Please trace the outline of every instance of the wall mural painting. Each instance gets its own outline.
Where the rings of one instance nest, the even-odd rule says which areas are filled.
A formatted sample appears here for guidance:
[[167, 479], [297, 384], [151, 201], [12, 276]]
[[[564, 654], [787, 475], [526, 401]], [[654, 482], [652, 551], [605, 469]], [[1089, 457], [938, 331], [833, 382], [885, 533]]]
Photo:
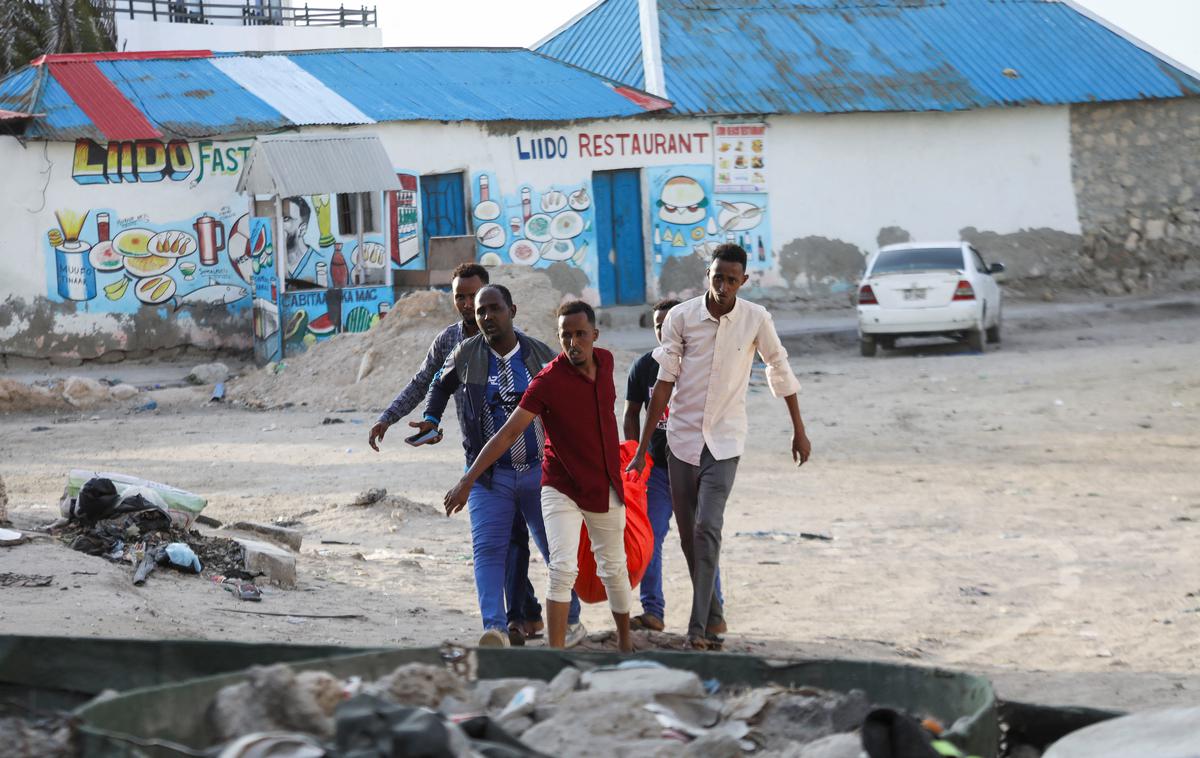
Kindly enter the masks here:
[[397, 176], [402, 190], [387, 192], [388, 210], [391, 235], [391, 256], [393, 268], [422, 269], [424, 265], [421, 251], [419, 229], [419, 179], [417, 173], [398, 171]]
[[[338, 211], [338, 195], [287, 196], [282, 201], [282, 226], [284, 234], [282, 260], [287, 266], [286, 277], [299, 288], [306, 284], [322, 287], [335, 287], [380, 285], [386, 281], [387, 254], [383, 234], [377, 230], [364, 235], [362, 245], [358, 246], [357, 235], [342, 231]], [[372, 193], [372, 220], [364, 223], [374, 230], [381, 229], [377, 194]]]
[[145, 216], [122, 216], [112, 208], [79, 210], [62, 208], [56, 211], [57, 226], [46, 232], [46, 264], [50, 299], [78, 303], [80, 311], [95, 312], [132, 313], [145, 306], [168, 308], [176, 312], [194, 306], [226, 306], [238, 309], [248, 306], [253, 272], [264, 264], [265, 241], [251, 239], [249, 214], [237, 216], [227, 208], [216, 214], [206, 212], [181, 221], [157, 224]]
[[254, 346], [256, 360], [260, 365], [281, 359], [281, 344], [278, 337], [280, 329], [280, 310], [278, 304], [278, 283], [272, 232], [273, 220], [265, 217], [251, 217], [249, 227], [252, 249], [258, 250], [258, 264], [253, 269], [253, 282], [254, 292], [252, 317], [255, 340]]
[[523, 184], [514, 195], [503, 195], [495, 184], [493, 175], [481, 173], [474, 176], [472, 187], [473, 200], [472, 204], [479, 261], [485, 265], [508, 263], [545, 268], [556, 262], [563, 262], [582, 270], [593, 283], [598, 280], [593, 206], [589, 181], [573, 185], [553, 185], [539, 189]]
[[208, 177], [236, 177], [245, 163], [250, 149], [251, 142], [216, 143], [209, 141], [199, 141], [194, 148], [185, 140], [173, 140], [166, 142], [156, 140], [114, 141], [103, 144], [85, 138], [76, 140], [72, 163], [72, 178], [80, 185], [160, 182], [166, 180], [180, 182], [192, 177], [189, 186], [194, 186]]
[[707, 262], [716, 246], [724, 242], [737, 243], [748, 252], [748, 270], [752, 272], [768, 269], [772, 264], [770, 233], [766, 195], [734, 193], [714, 194], [712, 187], [713, 169], [711, 165], [687, 165], [645, 169], [650, 190], [651, 227], [655, 278], [660, 277], [666, 260], [688, 255], [695, 255]]

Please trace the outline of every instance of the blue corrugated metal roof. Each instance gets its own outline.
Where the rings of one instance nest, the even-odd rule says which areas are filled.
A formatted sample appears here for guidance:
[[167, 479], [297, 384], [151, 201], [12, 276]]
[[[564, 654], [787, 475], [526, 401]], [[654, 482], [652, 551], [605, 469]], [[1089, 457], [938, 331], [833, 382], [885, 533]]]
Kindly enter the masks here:
[[538, 47], [538, 51], [555, 58], [569, 61], [585, 69], [642, 89], [645, 80], [642, 57], [642, 44], [639, 22], [639, 0], [608, 0], [592, 7], [566, 28]]
[[[1030, 104], [1057, 104], [1175, 97], [1200, 94], [1200, 81], [1064, 3], [1053, 0], [658, 0], [660, 39], [666, 94], [680, 113], [771, 113], [956, 110]], [[595, 45], [560, 43], [582, 34], [572, 25], [539, 47], [580, 66], [585, 58], [612, 65], [627, 53], [613, 41], [604, 48], [618, 22], [602, 12], [604, 6], [620, 7], [628, 0], [608, 0], [579, 21], [597, 41]], [[611, 19], [609, 28], [596, 28], [603, 17]]]
[[[27, 126], [25, 137], [53, 139], [104, 138], [103, 133], [55, 79], [54, 71], [73, 65], [94, 65], [130, 104], [166, 136], [196, 137], [264, 133], [311, 124], [359, 124], [372, 121], [426, 120], [449, 121], [555, 121], [630, 116], [665, 108], [670, 104], [575, 66], [522, 48], [477, 49], [385, 49], [308, 51], [282, 54], [213, 54], [205, 52], [113, 54], [51, 56], [0, 81], [0, 108], [45, 114]], [[290, 94], [282, 83], [296, 83], [296, 92]], [[104, 103], [89, 103], [94, 111]]]

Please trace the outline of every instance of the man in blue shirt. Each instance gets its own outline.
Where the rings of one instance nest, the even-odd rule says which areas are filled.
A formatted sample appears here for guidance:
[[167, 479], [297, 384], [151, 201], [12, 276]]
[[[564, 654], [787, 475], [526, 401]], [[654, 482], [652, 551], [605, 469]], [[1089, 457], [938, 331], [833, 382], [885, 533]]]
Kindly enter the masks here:
[[[487, 269], [477, 263], [458, 264], [452, 273], [451, 288], [454, 304], [461, 318], [447, 327], [435, 337], [420, 367], [390, 405], [380, 416], [369, 432], [368, 446], [377, 451], [389, 428], [413, 411], [426, 396], [438, 371], [460, 342], [479, 333], [475, 315], [475, 295], [491, 281]], [[543, 627], [542, 610], [528, 576], [529, 552], [529, 534], [523, 517], [519, 513], [514, 515], [510, 547], [506, 567], [506, 591], [510, 641], [522, 645], [525, 638], [537, 636]], [[462, 387], [455, 393], [456, 405], [462, 407]], [[409, 422], [410, 427], [422, 429], [422, 422]], [[439, 435], [431, 444], [441, 441]]]
[[[481, 333], [460, 343], [431, 384], [424, 420], [417, 425], [422, 432], [437, 428], [450, 397], [455, 395], [467, 464], [471, 464], [516, 408], [532, 377], [555, 358], [557, 353], [543, 343], [515, 330], [512, 321], [517, 311], [508, 288], [489, 284], [476, 294], [475, 314]], [[479, 645], [507, 647], [510, 643], [505, 608], [505, 567], [515, 514], [521, 515], [548, 565], [549, 555], [541, 508], [541, 465], [545, 436], [540, 423], [530, 425], [472, 487], [467, 502], [471, 522], [474, 571], [484, 630]], [[566, 646], [579, 643], [587, 632], [578, 621], [579, 603], [572, 597]]]

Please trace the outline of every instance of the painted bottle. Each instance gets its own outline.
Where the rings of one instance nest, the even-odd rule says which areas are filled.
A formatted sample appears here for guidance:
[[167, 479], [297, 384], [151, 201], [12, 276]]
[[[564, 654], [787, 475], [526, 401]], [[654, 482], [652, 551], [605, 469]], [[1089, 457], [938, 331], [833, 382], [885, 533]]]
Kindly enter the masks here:
[[317, 286], [328, 288], [329, 284], [329, 280], [327, 264], [323, 262], [318, 262], [315, 266], [315, 276]]
[[349, 271], [342, 252], [343, 243], [337, 242], [334, 246], [334, 251], [330, 263], [330, 273], [334, 287], [339, 288], [345, 287], [349, 278]]
[[489, 201], [490, 197], [489, 186], [489, 177], [485, 174], [481, 174], [478, 182], [480, 201], [481, 203]]
[[757, 239], [757, 245], [756, 245], [758, 261], [762, 262], [766, 262], [766, 257], [765, 250], [763, 242], [761, 235]]
[[101, 213], [96, 214], [97, 228], [97, 234], [98, 236], [97, 243], [110, 241], [110, 217], [108, 213]]
[[523, 220], [527, 223], [532, 214], [531, 190], [527, 187], [521, 189], [521, 197]]

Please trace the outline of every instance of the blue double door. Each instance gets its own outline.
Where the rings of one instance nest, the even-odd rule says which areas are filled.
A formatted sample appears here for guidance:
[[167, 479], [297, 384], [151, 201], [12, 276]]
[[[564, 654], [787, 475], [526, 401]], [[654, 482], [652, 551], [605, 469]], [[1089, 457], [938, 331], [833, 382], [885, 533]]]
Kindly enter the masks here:
[[644, 304], [646, 295], [644, 241], [643, 234], [640, 169], [628, 169], [612, 171], [594, 172], [592, 176], [599, 269], [599, 288], [602, 306]]

